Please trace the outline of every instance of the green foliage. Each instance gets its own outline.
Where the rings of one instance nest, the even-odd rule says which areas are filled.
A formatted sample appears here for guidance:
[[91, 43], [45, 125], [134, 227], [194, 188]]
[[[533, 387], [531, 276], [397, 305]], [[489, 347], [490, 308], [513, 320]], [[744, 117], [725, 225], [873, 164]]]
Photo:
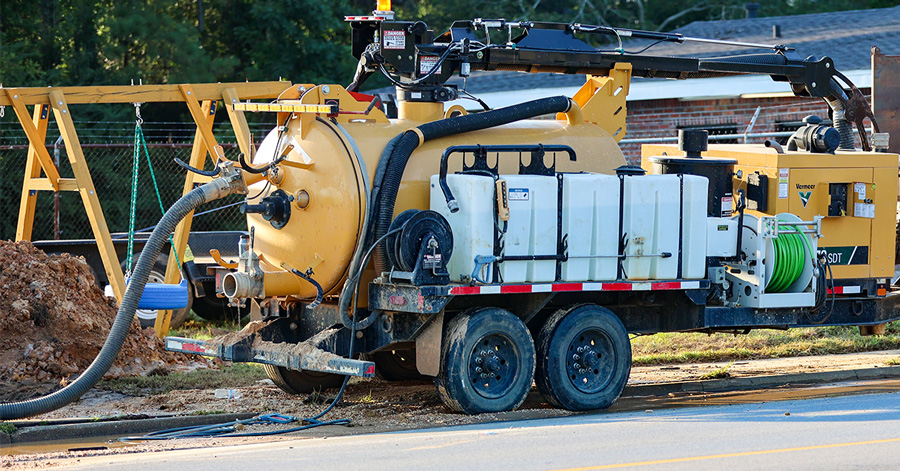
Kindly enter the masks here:
[[[277, 2], [254, 0], [38, 0], [34, 2], [0, 2], [0, 82], [10, 86], [124, 84], [140, 80], [149, 83], [169, 83], [289, 79], [297, 83], [316, 82], [346, 83], [351, 79], [355, 61], [349, 54], [350, 28], [342, 19], [347, 14], [367, 14], [374, 6], [375, 0], [284, 0]], [[651, 0], [397, 0], [392, 3], [399, 19], [424, 21], [440, 33], [454, 21], [479, 17], [518, 20], [577, 22], [649, 29], [669, 30], [696, 20], [736, 19], [744, 17], [744, 0], [690, 0], [683, 2]], [[779, 16], [847, 9], [846, 2], [835, 0], [791, 0], [787, 2], [760, 2], [760, 16]], [[864, 0], [853, 2], [852, 8], [873, 8], [893, 6], [892, 0]]]
[[700, 379], [723, 379], [731, 377], [730, 369], [733, 367], [734, 363], [733, 361], [720, 368], [716, 369], [701, 376], [700, 375]]
[[783, 331], [765, 329], [753, 331], [747, 335], [688, 333], [663, 333], [632, 338], [633, 365], [656, 365], [726, 361], [849, 353], [886, 350], [900, 348], [900, 322], [894, 322], [887, 325], [885, 336], [860, 336], [858, 328], [837, 326], [814, 328], [800, 328]]
[[13, 424], [8, 422], [4, 422], [0, 421], [0, 433], [7, 434], [5, 435], [10, 435], [14, 434], [17, 430], [17, 427]]

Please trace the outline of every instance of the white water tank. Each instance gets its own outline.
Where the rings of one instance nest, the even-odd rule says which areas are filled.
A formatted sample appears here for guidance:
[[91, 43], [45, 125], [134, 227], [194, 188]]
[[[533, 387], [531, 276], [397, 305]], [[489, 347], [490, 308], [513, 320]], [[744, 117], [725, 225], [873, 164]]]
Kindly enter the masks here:
[[[707, 229], [706, 211], [708, 180], [704, 177], [689, 175], [658, 175], [624, 176], [624, 186], [618, 175], [584, 174], [562, 174], [562, 205], [560, 201], [559, 179], [555, 176], [504, 175], [499, 178], [506, 181], [510, 216], [500, 240], [500, 256], [508, 258], [498, 264], [502, 283], [539, 283], [556, 281], [557, 260], [508, 260], [511, 256], [557, 256], [559, 232], [566, 238], [568, 259], [560, 264], [560, 282], [610, 281], [618, 279], [618, 256], [620, 238], [626, 240], [622, 280], [645, 280], [701, 279], [706, 277]], [[447, 218], [453, 232], [454, 252], [447, 267], [454, 282], [468, 282], [476, 268], [475, 256], [493, 256], [495, 249], [495, 228], [505, 225], [497, 218], [495, 181], [491, 176], [471, 175], [447, 175], [447, 182], [460, 208], [457, 213], [450, 213], [437, 176], [431, 178], [431, 208]], [[493, 265], [483, 265], [479, 273], [480, 280], [489, 283], [501, 282], [493, 279]], [[623, 228], [619, 232], [620, 207]]]
[[[500, 177], [507, 182], [510, 215], [506, 232], [501, 239], [503, 246], [501, 256], [557, 255], [558, 218], [558, 182], [556, 176], [522, 175], [505, 175]], [[500, 265], [500, 273], [504, 283], [540, 282], [551, 282], [555, 280], [556, 272], [556, 260], [540, 260], [536, 261], [503, 261]]]
[[612, 175], [582, 173], [584, 174], [563, 174], [562, 230], [566, 237], [569, 259], [561, 264], [561, 281], [582, 281], [615, 280], [617, 272], [619, 201], [620, 179]]
[[707, 265], [706, 261], [708, 244], [707, 239], [707, 210], [709, 187], [709, 181], [706, 177], [694, 175], [683, 174], [682, 209], [682, 279], [702, 279], [707, 277]]
[[[467, 282], [475, 268], [475, 255], [494, 255], [494, 227], [495, 213], [494, 208], [495, 186], [493, 177], [477, 175], [447, 175], [447, 183], [459, 205], [459, 211], [451, 214], [439, 184], [439, 175], [432, 176], [430, 182], [430, 208], [445, 217], [449, 223], [453, 234], [453, 252], [447, 267], [451, 280], [455, 282]], [[490, 270], [485, 270], [485, 281], [492, 282]]]
[[677, 175], [646, 175], [644, 176], [626, 176], [623, 193], [623, 219], [622, 232], [626, 242], [624, 252], [626, 257], [623, 263], [623, 278], [631, 280], [676, 279], [679, 243], [680, 183]]

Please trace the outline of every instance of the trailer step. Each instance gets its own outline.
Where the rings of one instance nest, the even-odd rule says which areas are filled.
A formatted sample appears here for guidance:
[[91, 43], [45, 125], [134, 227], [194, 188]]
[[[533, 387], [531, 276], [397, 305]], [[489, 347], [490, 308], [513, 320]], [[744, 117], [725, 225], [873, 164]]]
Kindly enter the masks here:
[[176, 337], [165, 337], [165, 349], [169, 351], [200, 355], [218, 358], [226, 361], [262, 363], [294, 369], [363, 377], [373, 377], [375, 372], [374, 362], [344, 358], [304, 343], [296, 344], [265, 342], [248, 335], [235, 342], [223, 342], [221, 338], [208, 341]]

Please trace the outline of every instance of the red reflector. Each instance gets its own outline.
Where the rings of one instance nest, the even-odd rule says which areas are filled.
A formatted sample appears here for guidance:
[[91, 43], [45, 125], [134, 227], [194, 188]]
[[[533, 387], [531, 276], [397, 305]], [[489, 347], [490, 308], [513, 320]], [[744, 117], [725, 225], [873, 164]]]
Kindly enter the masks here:
[[397, 295], [394, 295], [390, 296], [389, 301], [392, 305], [402, 306], [406, 304], [407, 300], [405, 297]]
[[476, 286], [463, 286], [459, 287], [455, 287], [451, 289], [451, 294], [457, 295], [480, 294], [480, 287]]
[[501, 293], [505, 294], [510, 293], [529, 293], [533, 290], [530, 285], [504, 285], [500, 287]]
[[205, 349], [202, 347], [198, 345], [189, 343], [183, 343], [181, 347], [182, 351], [187, 351], [199, 353], [205, 353]]
[[578, 291], [582, 290], [582, 283], [558, 283], [552, 285], [552, 291], [556, 292], [565, 291]]
[[652, 284], [651, 289], [656, 290], [664, 290], [681, 289], [681, 282], [659, 282]]
[[603, 290], [618, 291], [628, 291], [632, 290], [632, 283], [603, 283]]
[[374, 365], [370, 365], [372, 366], [367, 367], [365, 373], [366, 374], [374, 374], [375, 370], [375, 366]]

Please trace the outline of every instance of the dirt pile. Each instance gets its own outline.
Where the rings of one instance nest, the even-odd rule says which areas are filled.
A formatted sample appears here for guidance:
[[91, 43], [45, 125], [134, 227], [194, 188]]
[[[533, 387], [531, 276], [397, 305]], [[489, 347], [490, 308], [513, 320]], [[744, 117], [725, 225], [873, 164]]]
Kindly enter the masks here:
[[[0, 241], [0, 401], [20, 400], [48, 393], [66, 384], [88, 367], [102, 347], [116, 314], [115, 300], [106, 297], [96, 284], [90, 269], [83, 259], [66, 255], [47, 255], [28, 242]], [[163, 344], [150, 329], [141, 330], [136, 319], [124, 345], [106, 378], [140, 375], [165, 371], [177, 363], [186, 363], [198, 359], [164, 351]]]

